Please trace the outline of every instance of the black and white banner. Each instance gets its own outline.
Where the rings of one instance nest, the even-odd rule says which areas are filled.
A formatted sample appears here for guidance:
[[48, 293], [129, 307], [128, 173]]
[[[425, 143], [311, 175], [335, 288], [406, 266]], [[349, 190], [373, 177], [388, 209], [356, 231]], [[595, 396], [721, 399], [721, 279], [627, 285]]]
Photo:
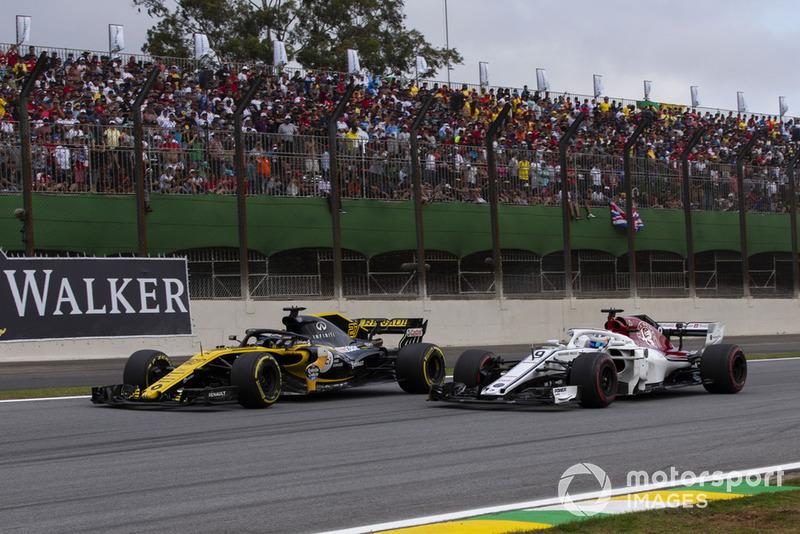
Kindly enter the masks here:
[[8, 258], [0, 250], [0, 342], [9, 341], [79, 338], [184, 335], [192, 334], [186, 260], [178, 258]]

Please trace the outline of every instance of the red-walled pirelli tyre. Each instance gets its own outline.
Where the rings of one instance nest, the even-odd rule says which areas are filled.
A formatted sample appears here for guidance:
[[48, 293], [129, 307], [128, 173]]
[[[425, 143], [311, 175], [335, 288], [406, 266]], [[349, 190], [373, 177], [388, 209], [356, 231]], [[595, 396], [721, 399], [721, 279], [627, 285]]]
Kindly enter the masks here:
[[581, 354], [575, 358], [572, 364], [569, 376], [569, 384], [580, 386], [580, 406], [591, 408], [602, 408], [608, 406], [615, 400], [618, 386], [618, 379], [615, 365], [612, 359], [608, 354], [598, 352]]
[[699, 363], [700, 373], [705, 388], [708, 392], [731, 394], [740, 392], [745, 385], [747, 374], [747, 363], [745, 355], [741, 348], [736, 345], [723, 344], [709, 346], [704, 349]]
[[434, 344], [424, 343], [413, 343], [400, 348], [396, 361], [396, 377], [399, 385], [406, 393], [428, 394], [432, 385], [442, 383], [445, 376], [445, 359], [440, 348]]
[[453, 383], [462, 383], [468, 388], [482, 387], [487, 385], [500, 376], [497, 370], [498, 358], [492, 352], [481, 349], [471, 349], [462, 353], [454, 365]]
[[170, 358], [161, 351], [153, 350], [139, 350], [130, 356], [125, 365], [123, 372], [123, 383], [129, 385], [137, 386], [141, 389], [145, 389], [156, 382], [165, 375], [172, 366]]
[[271, 406], [279, 397], [282, 385], [282, 377], [279, 365], [271, 353], [260, 352], [249, 352], [239, 355], [234, 362], [231, 370], [230, 379], [231, 385], [238, 388], [238, 403], [247, 408], [265, 408]]

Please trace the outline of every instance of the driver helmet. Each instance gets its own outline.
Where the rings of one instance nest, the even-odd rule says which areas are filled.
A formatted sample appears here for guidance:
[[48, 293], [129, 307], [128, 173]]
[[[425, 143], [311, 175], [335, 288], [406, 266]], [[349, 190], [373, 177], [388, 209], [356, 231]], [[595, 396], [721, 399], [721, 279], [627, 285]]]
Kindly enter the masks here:
[[605, 348], [608, 344], [611, 339], [607, 336], [602, 336], [596, 335], [591, 338], [589, 342], [589, 348]]

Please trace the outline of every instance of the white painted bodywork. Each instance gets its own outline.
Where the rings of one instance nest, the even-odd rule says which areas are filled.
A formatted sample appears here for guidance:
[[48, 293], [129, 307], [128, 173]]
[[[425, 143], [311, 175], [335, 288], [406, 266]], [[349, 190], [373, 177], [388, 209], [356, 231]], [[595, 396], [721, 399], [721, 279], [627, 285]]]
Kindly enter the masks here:
[[[615, 362], [621, 387], [617, 395], [632, 395], [644, 392], [654, 386], [660, 385], [668, 375], [681, 368], [690, 368], [694, 365], [687, 359], [669, 358], [659, 350], [639, 346], [629, 337], [603, 329], [591, 328], [575, 328], [568, 331], [569, 341], [565, 343], [550, 341], [545, 345], [532, 348], [530, 354], [500, 377], [486, 386], [481, 392], [482, 397], [504, 397], [514, 390], [528, 388], [532, 379], [544, 376], [553, 372], [563, 372], [564, 367], [553, 361], [571, 362], [580, 354], [594, 352], [606, 352]], [[553, 390], [553, 401], [557, 404], [574, 400], [578, 394], [578, 386], [558, 386]], [[714, 335], [712, 342], [717, 343], [721, 340], [721, 336]], [[600, 346], [591, 346], [592, 342]]]

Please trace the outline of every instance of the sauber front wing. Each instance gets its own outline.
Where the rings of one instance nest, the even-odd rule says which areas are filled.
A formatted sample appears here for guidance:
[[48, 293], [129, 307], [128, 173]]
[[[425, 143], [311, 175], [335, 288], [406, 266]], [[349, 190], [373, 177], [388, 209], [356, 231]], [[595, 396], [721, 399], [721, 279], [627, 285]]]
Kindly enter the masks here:
[[532, 405], [537, 404], [565, 404], [579, 401], [579, 386], [537, 387], [524, 388], [520, 391], [513, 390], [504, 396], [492, 395], [481, 395], [481, 387], [467, 388], [464, 384], [453, 382], [449, 382], [441, 384], [434, 385], [429, 392], [429, 400], [457, 403], [504, 404]]
[[174, 394], [163, 394], [160, 399], [153, 401], [141, 399], [139, 395], [140, 391], [138, 387], [129, 385], [120, 384], [116, 385], [92, 387], [91, 401], [96, 404], [103, 404], [116, 407], [174, 407], [220, 405], [236, 402], [238, 398], [238, 388], [233, 386], [210, 388], [185, 388]]

